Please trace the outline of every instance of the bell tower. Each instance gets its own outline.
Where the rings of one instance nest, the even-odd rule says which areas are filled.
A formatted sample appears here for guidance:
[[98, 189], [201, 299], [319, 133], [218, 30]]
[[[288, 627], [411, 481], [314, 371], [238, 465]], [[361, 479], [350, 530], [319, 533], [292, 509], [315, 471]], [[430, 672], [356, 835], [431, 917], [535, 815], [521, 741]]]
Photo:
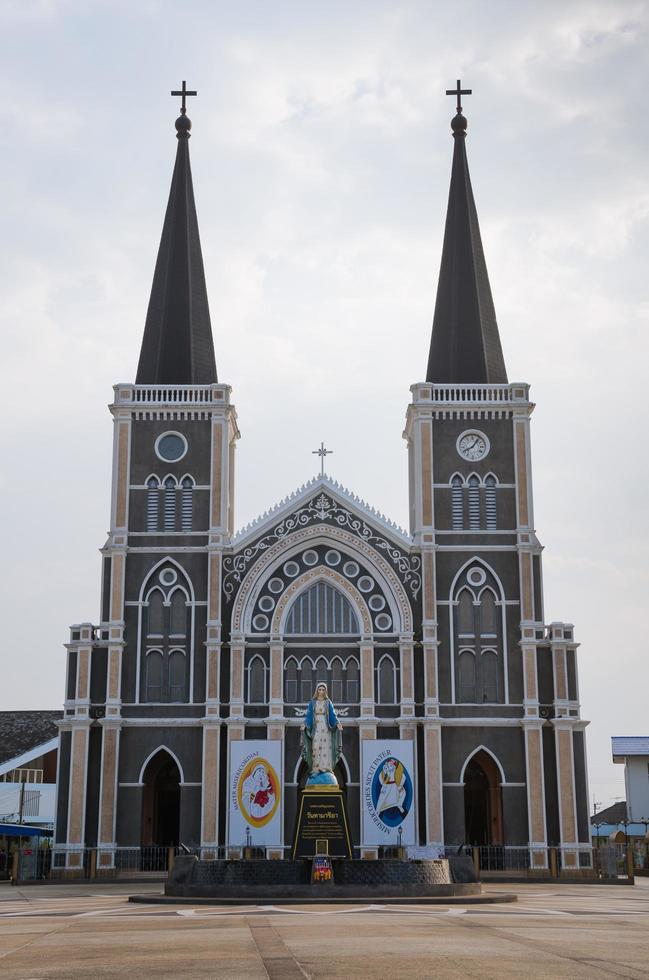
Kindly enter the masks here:
[[[468, 763], [485, 751], [501, 766], [500, 784], [494, 784], [490, 818], [485, 816], [482, 844], [529, 843], [532, 864], [544, 866], [550, 826], [561, 840], [566, 866], [577, 866], [579, 845], [588, 845], [584, 742], [575, 686], [565, 713], [553, 668], [552, 629], [543, 625], [541, 547], [534, 530], [530, 438], [531, 404], [528, 384], [508, 382], [466, 156], [467, 121], [462, 112], [461, 96], [472, 93], [458, 87], [446, 93], [457, 97], [457, 111], [451, 123], [454, 147], [446, 222], [426, 381], [413, 385], [404, 436], [408, 443], [411, 535], [422, 556], [422, 653], [424, 672], [424, 739], [426, 766], [426, 838], [429, 843], [469, 842], [466, 834], [481, 825], [472, 812], [464, 776]], [[575, 646], [571, 627], [561, 625], [561, 635], [569, 635], [574, 678]], [[498, 771], [490, 762], [484, 779]]]
[[[76, 847], [97, 845], [99, 866], [112, 868], [117, 845], [165, 844], [188, 838], [211, 844], [218, 839], [218, 786], [220, 739], [221, 559], [233, 531], [235, 443], [239, 435], [230, 387], [218, 380], [189, 155], [191, 123], [186, 111], [186, 97], [192, 95], [183, 81], [181, 113], [176, 121], [177, 150], [168, 203], [157, 257], [135, 384], [117, 384], [111, 409], [114, 426], [110, 536], [102, 550], [103, 574], [100, 627], [74, 627], [69, 647], [68, 696], [62, 734], [63, 770], [69, 781], [69, 792], [60, 794], [56, 841], [67, 844], [67, 867], [74, 866]], [[179, 803], [176, 827], [157, 819], [147, 802], [147, 763], [159, 751], [163, 751], [178, 780]], [[95, 767], [101, 772], [95, 801], [86, 782], [86, 774]], [[174, 841], [156, 838], [172, 834]]]

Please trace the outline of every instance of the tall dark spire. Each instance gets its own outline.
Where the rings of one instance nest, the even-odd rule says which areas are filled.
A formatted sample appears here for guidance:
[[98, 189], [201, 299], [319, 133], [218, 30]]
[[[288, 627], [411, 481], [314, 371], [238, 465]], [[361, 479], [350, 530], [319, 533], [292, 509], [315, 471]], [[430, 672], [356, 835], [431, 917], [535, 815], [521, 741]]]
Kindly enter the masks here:
[[455, 144], [443, 247], [427, 373], [427, 382], [454, 383], [507, 383], [507, 377], [470, 179], [465, 145], [467, 121], [462, 114], [460, 96], [471, 92], [462, 89], [458, 80], [456, 89], [447, 91], [449, 95], [457, 95], [457, 113], [451, 122]]
[[184, 81], [182, 90], [171, 95], [182, 95], [181, 114], [175, 123], [178, 145], [170, 192], [156, 264], [136, 379], [136, 384], [172, 384], [213, 383], [217, 381], [217, 375], [205, 278], [193, 189], [188, 144], [192, 122], [186, 114], [185, 96], [197, 94], [187, 91]]

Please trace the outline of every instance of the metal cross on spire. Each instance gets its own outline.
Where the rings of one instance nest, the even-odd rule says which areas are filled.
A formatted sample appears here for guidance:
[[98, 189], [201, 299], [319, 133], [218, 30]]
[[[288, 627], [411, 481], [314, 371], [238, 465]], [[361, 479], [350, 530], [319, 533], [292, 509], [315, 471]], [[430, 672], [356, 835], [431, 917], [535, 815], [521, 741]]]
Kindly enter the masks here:
[[325, 476], [324, 468], [326, 455], [333, 454], [333, 451], [327, 450], [324, 445], [322, 441], [319, 449], [312, 451], [312, 454], [318, 455], [321, 460], [321, 476]]
[[171, 91], [172, 96], [182, 96], [181, 111], [182, 116], [186, 114], [186, 96], [197, 96], [197, 91], [193, 90], [186, 90], [186, 82], [187, 81], [183, 80], [181, 90]]
[[446, 90], [446, 95], [455, 95], [457, 99], [457, 113], [460, 114], [462, 113], [461, 97], [463, 95], [472, 94], [472, 90], [468, 89], [462, 89], [460, 79], [458, 79], [456, 84], [456, 88], [451, 90]]

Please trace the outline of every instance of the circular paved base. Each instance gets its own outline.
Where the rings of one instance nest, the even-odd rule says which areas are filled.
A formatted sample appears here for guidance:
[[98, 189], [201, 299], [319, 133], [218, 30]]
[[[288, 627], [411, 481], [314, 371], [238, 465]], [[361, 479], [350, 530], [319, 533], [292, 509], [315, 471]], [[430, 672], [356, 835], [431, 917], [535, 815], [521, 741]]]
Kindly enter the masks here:
[[[294, 905], [367, 905], [369, 900], [372, 906], [382, 905], [468, 905], [513, 903], [518, 901], [517, 895], [510, 893], [498, 893], [486, 894], [472, 894], [437, 896], [385, 897], [374, 895], [369, 897], [329, 896], [321, 895], [306, 897], [293, 897], [277, 896], [273, 898], [264, 898], [264, 902], [275, 906]], [[245, 906], [254, 908], [259, 907], [259, 901], [251, 900], [250, 896], [228, 897], [190, 897], [146, 894], [129, 896], [128, 902], [146, 904], [205, 906]]]

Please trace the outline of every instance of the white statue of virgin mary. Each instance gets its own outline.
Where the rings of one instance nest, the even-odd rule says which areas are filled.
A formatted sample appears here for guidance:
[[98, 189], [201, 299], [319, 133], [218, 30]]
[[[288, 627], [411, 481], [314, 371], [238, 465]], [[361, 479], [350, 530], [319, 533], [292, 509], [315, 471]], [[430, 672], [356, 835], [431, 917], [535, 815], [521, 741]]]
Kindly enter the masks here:
[[342, 728], [332, 703], [329, 698], [326, 683], [320, 682], [317, 686], [313, 697], [307, 707], [305, 722], [302, 731], [302, 755], [310, 772], [306, 785], [338, 785], [333, 771], [342, 753], [341, 738]]

